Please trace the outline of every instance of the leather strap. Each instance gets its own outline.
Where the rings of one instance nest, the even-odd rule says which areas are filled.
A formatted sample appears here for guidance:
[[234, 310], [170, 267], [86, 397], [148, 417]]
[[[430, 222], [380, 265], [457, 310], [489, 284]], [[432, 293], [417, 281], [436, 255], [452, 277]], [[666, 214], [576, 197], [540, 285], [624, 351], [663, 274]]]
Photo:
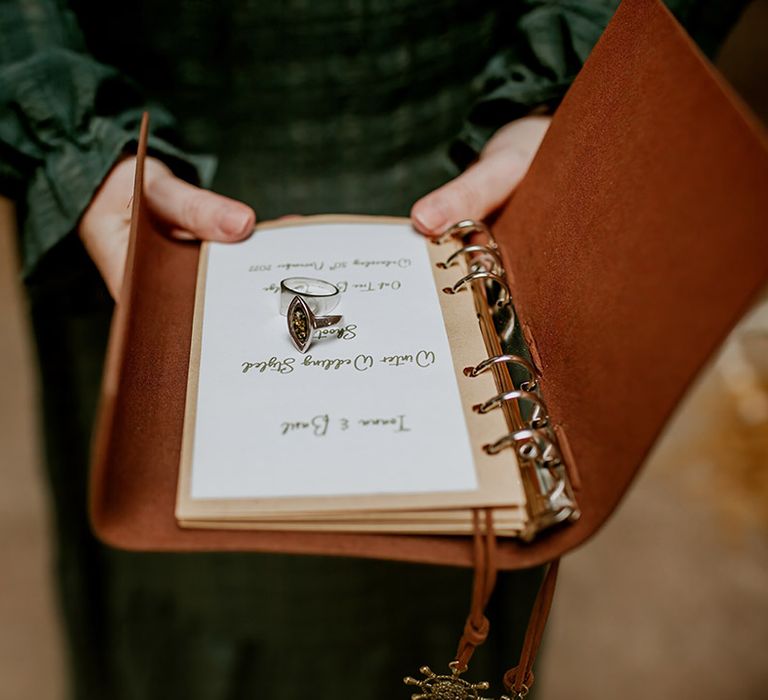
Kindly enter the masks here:
[[515, 699], [522, 698], [526, 695], [533, 684], [534, 678], [532, 670], [541, 641], [550, 610], [554, 594], [559, 564], [559, 558], [550, 563], [542, 582], [531, 613], [518, 665], [508, 670], [504, 675], [503, 682], [506, 689], [511, 693]]
[[495, 586], [497, 573], [496, 537], [494, 531], [492, 509], [484, 509], [485, 522], [484, 529], [480, 523], [480, 514], [478, 510], [473, 510], [474, 543], [474, 577], [470, 609], [458, 647], [455, 661], [450, 665], [461, 672], [465, 670], [477, 646], [481, 645], [487, 637], [490, 623], [484, 613], [486, 606]]
[[[493, 525], [492, 509], [484, 509], [484, 528], [481, 524], [480, 510], [473, 510], [474, 546], [474, 575], [470, 609], [458, 647], [455, 660], [449, 665], [456, 673], [465, 671], [476, 648], [484, 642], [489, 632], [489, 622], [485, 614], [485, 608], [494, 589], [497, 575], [497, 563], [496, 538]], [[542, 638], [553, 600], [559, 566], [559, 558], [550, 563], [541, 584], [531, 612], [518, 664], [504, 673], [503, 684], [515, 700], [525, 697], [534, 683], [533, 667]]]

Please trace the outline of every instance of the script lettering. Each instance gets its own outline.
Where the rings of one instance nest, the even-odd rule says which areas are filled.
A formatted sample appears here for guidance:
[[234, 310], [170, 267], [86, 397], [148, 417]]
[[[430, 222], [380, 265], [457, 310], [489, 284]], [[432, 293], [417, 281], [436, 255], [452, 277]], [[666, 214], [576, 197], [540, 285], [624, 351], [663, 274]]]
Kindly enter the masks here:
[[262, 373], [268, 370], [276, 372], [280, 374], [288, 374], [294, 371], [294, 358], [286, 358], [280, 359], [272, 357], [267, 360], [254, 362], [243, 362], [241, 365], [243, 375], [253, 370]]
[[306, 435], [314, 437], [325, 437], [336, 432], [343, 433], [349, 432], [353, 433], [357, 430], [365, 430], [382, 429], [387, 432], [400, 433], [412, 432], [406, 422], [407, 418], [405, 414], [384, 417], [370, 416], [354, 418], [347, 416], [333, 417], [328, 414], [320, 414], [310, 418], [285, 420], [280, 423], [279, 432], [283, 435]]

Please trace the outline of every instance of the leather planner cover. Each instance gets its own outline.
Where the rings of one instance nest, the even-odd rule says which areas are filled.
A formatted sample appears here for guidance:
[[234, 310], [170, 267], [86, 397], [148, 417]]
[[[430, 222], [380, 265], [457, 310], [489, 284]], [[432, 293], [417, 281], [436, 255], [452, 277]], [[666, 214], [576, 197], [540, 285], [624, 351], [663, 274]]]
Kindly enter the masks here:
[[[620, 8], [564, 100], [526, 178], [492, 226], [509, 274], [516, 309], [542, 374], [541, 389], [559, 433], [569, 446], [567, 464], [582, 515], [578, 521], [553, 528], [529, 543], [505, 538], [499, 541], [499, 567], [509, 569], [533, 566], [561, 555], [590, 537], [614, 510], [682, 395], [768, 281], [768, 149], [764, 133], [658, 0], [627, 0]], [[472, 566], [471, 537], [202, 530], [180, 529], [174, 516], [199, 246], [168, 239], [148, 216], [142, 194], [142, 169], [146, 143], [146, 121], [139, 142], [131, 237], [125, 287], [113, 321], [93, 452], [90, 507], [93, 526], [100, 539], [116, 547], [146, 550], [238, 550], [356, 556]]]

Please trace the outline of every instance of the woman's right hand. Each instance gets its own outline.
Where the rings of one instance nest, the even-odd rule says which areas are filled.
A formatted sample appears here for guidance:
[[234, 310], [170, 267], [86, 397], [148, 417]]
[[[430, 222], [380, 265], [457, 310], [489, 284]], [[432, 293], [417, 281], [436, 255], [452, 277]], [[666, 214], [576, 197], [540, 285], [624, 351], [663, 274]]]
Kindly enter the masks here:
[[[194, 186], [176, 177], [166, 165], [157, 159], [149, 157], [145, 161], [144, 183], [146, 202], [152, 214], [167, 224], [171, 235], [177, 238], [233, 242], [245, 239], [252, 233], [255, 223], [255, 212], [246, 204]], [[121, 290], [127, 254], [135, 164], [135, 156], [119, 161], [104, 180], [81, 219], [78, 230], [81, 240], [104, 280], [113, 298], [117, 301]]]

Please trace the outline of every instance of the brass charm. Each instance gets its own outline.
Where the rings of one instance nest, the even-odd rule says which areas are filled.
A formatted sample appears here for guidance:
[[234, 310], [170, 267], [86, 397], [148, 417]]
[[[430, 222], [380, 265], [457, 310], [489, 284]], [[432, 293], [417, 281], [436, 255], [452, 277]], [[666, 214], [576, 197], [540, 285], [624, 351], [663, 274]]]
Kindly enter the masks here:
[[490, 700], [480, 696], [477, 691], [489, 689], [489, 683], [484, 681], [476, 683], [471, 683], [459, 677], [466, 669], [466, 667], [460, 669], [455, 662], [448, 665], [452, 671], [451, 675], [437, 675], [427, 666], [420, 667], [420, 671], [426, 678], [420, 680], [410, 677], [403, 678], [406, 685], [419, 686], [421, 692], [412, 695], [412, 700]]

